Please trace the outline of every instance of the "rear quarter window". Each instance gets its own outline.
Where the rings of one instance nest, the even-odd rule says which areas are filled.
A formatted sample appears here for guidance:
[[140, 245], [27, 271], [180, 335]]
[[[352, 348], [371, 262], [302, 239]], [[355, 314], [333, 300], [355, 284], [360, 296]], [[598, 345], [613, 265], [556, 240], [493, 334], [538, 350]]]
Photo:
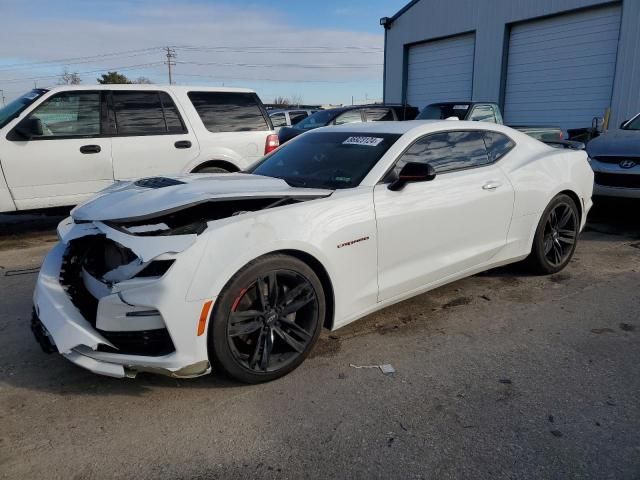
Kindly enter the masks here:
[[515, 142], [505, 135], [497, 132], [485, 131], [484, 134], [484, 140], [489, 160], [492, 163], [498, 160], [508, 153], [515, 145]]
[[270, 130], [270, 126], [266, 119], [261, 107], [259, 99], [255, 93], [233, 92], [198, 92], [192, 91], [187, 94], [207, 130], [214, 133], [223, 132], [262, 131]]

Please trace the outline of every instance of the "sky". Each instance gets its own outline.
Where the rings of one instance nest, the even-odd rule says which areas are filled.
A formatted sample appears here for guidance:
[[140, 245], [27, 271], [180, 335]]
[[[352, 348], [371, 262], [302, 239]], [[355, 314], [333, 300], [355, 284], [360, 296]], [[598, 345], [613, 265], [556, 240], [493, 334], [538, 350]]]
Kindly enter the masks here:
[[255, 89], [266, 104], [278, 96], [301, 99], [304, 103], [345, 104], [381, 100], [384, 34], [378, 18], [393, 15], [409, 0], [273, 0], [269, 1], [139, 0], [70, 0], [64, 1], [42, 0], [0, 0], [0, 86], [7, 101], [32, 88], [53, 86], [59, 82], [59, 75], [65, 70], [79, 73], [83, 84], [95, 84], [97, 77], [109, 70], [116, 70], [133, 79], [143, 76], [158, 84], [169, 83], [163, 48], [168, 45], [175, 49], [174, 83], [185, 85], [235, 86]]

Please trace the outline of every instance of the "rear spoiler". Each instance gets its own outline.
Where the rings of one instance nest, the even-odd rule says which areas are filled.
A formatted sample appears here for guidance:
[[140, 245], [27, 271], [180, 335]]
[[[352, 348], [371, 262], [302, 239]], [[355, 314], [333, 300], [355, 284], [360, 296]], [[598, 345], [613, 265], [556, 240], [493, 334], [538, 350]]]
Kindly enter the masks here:
[[585, 150], [585, 144], [581, 142], [568, 140], [543, 140], [543, 144], [544, 143], [555, 148], [560, 148], [576, 150]]

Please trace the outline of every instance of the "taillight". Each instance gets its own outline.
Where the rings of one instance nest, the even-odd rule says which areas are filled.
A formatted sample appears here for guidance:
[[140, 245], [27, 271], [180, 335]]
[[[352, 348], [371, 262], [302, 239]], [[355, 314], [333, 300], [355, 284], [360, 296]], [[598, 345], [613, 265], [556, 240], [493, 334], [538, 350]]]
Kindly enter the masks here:
[[563, 133], [561, 130], [559, 134], [559, 139], [562, 140], [563, 140]]
[[266, 140], [264, 153], [265, 155], [271, 152], [279, 147], [279, 140], [277, 135], [275, 134], [272, 134], [268, 135]]

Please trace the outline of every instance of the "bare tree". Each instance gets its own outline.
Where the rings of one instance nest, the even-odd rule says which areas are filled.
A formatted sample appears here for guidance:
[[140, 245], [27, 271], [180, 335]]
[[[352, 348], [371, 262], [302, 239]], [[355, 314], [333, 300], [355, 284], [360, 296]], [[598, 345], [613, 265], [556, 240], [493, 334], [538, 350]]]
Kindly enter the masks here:
[[295, 95], [291, 97], [291, 105], [299, 106], [302, 104], [303, 100], [302, 96], [300, 95]]
[[70, 72], [66, 66], [60, 76], [58, 82], [59, 85], [77, 85], [81, 84], [81, 78], [77, 72]]
[[290, 105], [291, 101], [287, 98], [282, 96], [277, 96], [276, 98], [275, 96], [273, 103], [274, 105], [286, 107]]
[[135, 84], [153, 84], [153, 83], [149, 78], [142, 76], [141, 76], [132, 81]]

